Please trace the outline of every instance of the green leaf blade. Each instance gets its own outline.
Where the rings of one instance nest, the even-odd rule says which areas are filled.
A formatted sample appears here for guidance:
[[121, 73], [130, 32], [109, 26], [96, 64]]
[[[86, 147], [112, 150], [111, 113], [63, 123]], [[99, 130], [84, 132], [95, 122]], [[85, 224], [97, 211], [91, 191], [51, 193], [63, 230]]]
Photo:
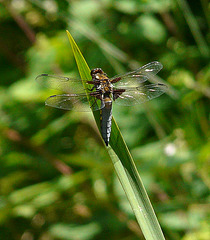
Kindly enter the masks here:
[[[145, 239], [150, 240], [164, 240], [164, 237], [157, 219], [147, 194], [137, 170], [131, 155], [113, 116], [112, 121], [112, 130], [110, 140], [110, 146], [107, 147], [107, 150], [113, 163], [119, 179], [126, 194], [139, 224], [145, 237]], [[67, 34], [71, 45], [81, 78], [91, 80], [90, 70], [87, 64], [78, 47], [69, 32], [67, 30]], [[99, 129], [100, 129], [100, 116], [99, 111], [94, 111], [93, 114]]]

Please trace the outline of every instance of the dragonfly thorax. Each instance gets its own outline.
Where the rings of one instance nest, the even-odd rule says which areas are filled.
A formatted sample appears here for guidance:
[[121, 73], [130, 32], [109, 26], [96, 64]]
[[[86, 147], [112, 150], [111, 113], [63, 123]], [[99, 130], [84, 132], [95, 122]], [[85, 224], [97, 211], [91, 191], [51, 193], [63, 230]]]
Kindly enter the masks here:
[[108, 79], [107, 74], [100, 68], [96, 68], [92, 70], [91, 71], [91, 76], [94, 82], [95, 81], [102, 81]]
[[92, 70], [91, 71], [91, 75], [94, 82], [95, 87], [98, 92], [99, 90], [102, 94], [106, 93], [108, 93], [112, 92], [113, 87], [106, 73], [100, 68], [96, 68]]

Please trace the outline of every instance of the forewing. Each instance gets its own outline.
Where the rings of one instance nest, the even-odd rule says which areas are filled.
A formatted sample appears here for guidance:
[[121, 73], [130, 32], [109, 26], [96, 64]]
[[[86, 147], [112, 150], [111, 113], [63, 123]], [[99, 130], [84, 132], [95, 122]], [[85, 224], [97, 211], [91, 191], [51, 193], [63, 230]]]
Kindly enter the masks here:
[[54, 89], [62, 91], [66, 93], [79, 93], [84, 91], [84, 86], [83, 88], [82, 80], [78, 79], [76, 79], [60, 76], [46, 74], [42, 74], [36, 77], [36, 81], [43, 86], [52, 89]]
[[121, 95], [120, 93], [119, 95], [116, 89], [113, 94], [118, 94], [117, 96], [118, 96], [116, 100], [115, 99], [116, 104], [126, 106], [128, 106], [140, 104], [153, 99], [154, 98], [158, 97], [167, 91], [167, 86], [163, 84], [150, 84], [148, 85], [140, 86], [136, 88], [127, 89], [124, 93], [123, 91]]
[[110, 80], [113, 84], [114, 88], [125, 88], [123, 89], [130, 88], [134, 88], [140, 86], [140, 84], [150, 79], [150, 77], [156, 75], [162, 68], [163, 67], [162, 64], [156, 61], [149, 63], [135, 70], [122, 75], [118, 75], [110, 79]]
[[55, 95], [51, 96], [45, 101], [45, 105], [65, 110], [83, 111], [91, 111], [91, 109], [94, 111], [98, 110], [104, 107], [104, 103], [100, 100], [96, 98], [95, 99], [91, 107], [90, 107], [86, 94], [63, 94], [61, 95]]

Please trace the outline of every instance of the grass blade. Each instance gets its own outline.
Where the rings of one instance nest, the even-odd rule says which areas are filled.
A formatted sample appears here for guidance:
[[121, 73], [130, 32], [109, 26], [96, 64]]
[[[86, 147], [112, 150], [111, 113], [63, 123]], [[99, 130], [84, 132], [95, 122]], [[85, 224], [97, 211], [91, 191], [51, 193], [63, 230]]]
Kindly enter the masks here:
[[182, 9], [184, 17], [185, 17], [190, 29], [195, 40], [201, 53], [204, 57], [209, 57], [209, 48], [200, 30], [198, 23], [191, 10], [187, 1], [183, 0], [177, 0], [178, 4], [179, 4], [181, 9]]
[[[144, 235], [147, 240], [165, 240], [159, 224], [144, 187], [134, 163], [131, 155], [124, 140], [113, 117], [112, 122], [112, 131], [110, 141], [110, 146], [106, 147], [111, 158], [118, 176], [125, 192], [128, 198], [133, 210]], [[67, 30], [67, 33], [76, 61], [81, 78], [91, 80], [90, 70], [87, 64], [78, 47], [69, 32]], [[100, 116], [99, 111], [94, 111], [93, 113], [97, 124], [100, 130]]]

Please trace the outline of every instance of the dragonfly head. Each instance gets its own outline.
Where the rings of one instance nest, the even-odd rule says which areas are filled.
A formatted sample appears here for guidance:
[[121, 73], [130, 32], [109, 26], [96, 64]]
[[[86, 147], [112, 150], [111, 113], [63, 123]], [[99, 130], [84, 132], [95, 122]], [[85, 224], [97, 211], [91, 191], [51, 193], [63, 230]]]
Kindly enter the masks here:
[[105, 73], [104, 72], [101, 68], [94, 68], [96, 69], [92, 69], [91, 72], [92, 79], [100, 80], [105, 79], [107, 79], [107, 74]]

